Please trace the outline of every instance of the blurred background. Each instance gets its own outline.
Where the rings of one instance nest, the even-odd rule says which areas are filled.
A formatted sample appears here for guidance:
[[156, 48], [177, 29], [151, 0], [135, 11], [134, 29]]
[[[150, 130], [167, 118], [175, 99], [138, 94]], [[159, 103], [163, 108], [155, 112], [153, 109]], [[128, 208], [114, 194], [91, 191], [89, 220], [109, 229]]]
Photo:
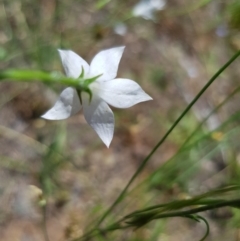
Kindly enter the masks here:
[[[49, 240], [62, 241], [74, 239], [82, 235], [90, 226], [112, 203], [127, 183], [139, 165], [181, 113], [215, 72], [240, 48], [240, 0], [201, 0], [197, 1], [185, 0], [131, 0], [127, 1], [105, 0], [35, 0], [0, 0], [0, 70], [11, 68], [63, 72], [57, 48], [73, 50], [89, 62], [100, 50], [122, 45], [126, 46], [119, 68], [118, 77], [134, 79], [154, 99], [124, 110], [114, 109], [116, 122], [114, 138], [109, 149], [105, 147], [94, 131], [87, 125], [81, 112], [65, 121], [46, 121], [39, 117], [53, 105], [64, 86], [48, 86], [38, 83], [19, 83], [1, 82], [0, 87], [0, 236], [3, 241], [47, 241], [43, 229], [44, 223], [48, 230]], [[107, 224], [136, 209], [173, 200], [186, 198], [228, 184], [239, 183], [240, 173], [240, 130], [239, 126], [240, 120], [240, 61], [236, 60], [213, 84], [185, 117], [163, 145], [154, 155], [145, 169], [134, 183], [127, 197], [106, 220]], [[165, 241], [198, 240], [203, 236], [206, 227], [202, 224], [179, 218], [174, 218], [153, 222], [138, 230], [115, 231], [104, 239], [96, 238], [95, 240]], [[240, 211], [224, 209], [204, 213], [210, 223], [211, 233], [207, 240], [240, 240]], [[39, 204], [43, 201], [42, 192], [47, 203], [45, 216]]]

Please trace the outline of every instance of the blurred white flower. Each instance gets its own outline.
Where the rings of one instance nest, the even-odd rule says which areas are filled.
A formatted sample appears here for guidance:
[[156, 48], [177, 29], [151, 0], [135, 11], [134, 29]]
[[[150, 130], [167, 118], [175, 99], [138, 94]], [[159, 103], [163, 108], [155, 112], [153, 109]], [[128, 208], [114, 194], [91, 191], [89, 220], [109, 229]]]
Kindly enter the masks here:
[[144, 18], [145, 19], [150, 20], [154, 20], [154, 12], [160, 10], [161, 10], [165, 7], [166, 3], [165, 0], [142, 0], [137, 4], [135, 5], [132, 12], [135, 17], [139, 16]]
[[153, 100], [150, 96], [146, 94], [138, 84], [132, 80], [116, 78], [118, 66], [125, 47], [116, 47], [99, 52], [93, 59], [90, 65], [83, 59], [71, 50], [59, 50], [60, 55], [65, 72], [68, 77], [77, 78], [82, 77], [85, 79], [101, 75], [92, 83], [89, 86], [92, 92], [92, 100], [90, 101], [88, 95], [84, 93], [81, 95], [72, 87], [67, 88], [61, 93], [59, 98], [53, 107], [42, 116], [43, 118], [51, 120], [58, 120], [65, 119], [77, 113], [82, 108], [86, 120], [98, 134], [108, 148], [113, 137], [114, 127], [114, 114], [107, 104], [119, 108], [127, 108], [144, 101]]
[[117, 23], [114, 27], [114, 32], [119, 35], [124, 36], [127, 32], [127, 26], [123, 23]]

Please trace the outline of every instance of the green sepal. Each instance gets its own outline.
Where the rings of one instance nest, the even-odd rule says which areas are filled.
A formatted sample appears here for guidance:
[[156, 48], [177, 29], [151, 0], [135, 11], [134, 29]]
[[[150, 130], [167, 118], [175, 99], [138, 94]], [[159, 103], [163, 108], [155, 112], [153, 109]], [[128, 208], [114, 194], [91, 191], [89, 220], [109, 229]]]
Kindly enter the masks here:
[[92, 94], [91, 90], [87, 87], [88, 88], [84, 88], [84, 90], [76, 89], [78, 95], [81, 105], [83, 104], [82, 99], [81, 92], [83, 91], [89, 94], [89, 104], [92, 100]]
[[82, 71], [80, 76], [79, 77], [79, 78], [83, 78], [84, 76], [84, 69], [82, 65], [81, 67]]
[[94, 77], [87, 79], [84, 81], [84, 85], [87, 87], [92, 83], [98, 79], [102, 74], [98, 75]]
[[90, 89], [88, 88], [84, 91], [87, 92], [89, 95], [89, 104], [92, 100], [92, 93]]

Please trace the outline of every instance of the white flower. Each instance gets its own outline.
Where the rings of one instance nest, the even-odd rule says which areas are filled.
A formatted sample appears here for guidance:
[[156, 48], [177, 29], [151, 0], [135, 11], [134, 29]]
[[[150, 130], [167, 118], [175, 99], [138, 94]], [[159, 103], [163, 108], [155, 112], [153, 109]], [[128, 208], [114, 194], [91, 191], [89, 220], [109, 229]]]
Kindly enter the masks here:
[[132, 12], [134, 16], [139, 17], [137, 16], [142, 17], [147, 20], [154, 20], [154, 14], [156, 11], [164, 9], [164, 8], [166, 4], [166, 0], [141, 0], [140, 2], [135, 5]]
[[107, 104], [119, 108], [127, 108], [144, 101], [153, 100], [150, 96], [145, 93], [137, 83], [129, 79], [116, 78], [118, 66], [124, 49], [124, 47], [116, 47], [99, 52], [93, 59], [90, 65], [83, 59], [71, 50], [59, 50], [59, 52], [66, 75], [73, 78], [78, 78], [83, 75], [84, 79], [89, 79], [89, 78], [101, 75], [92, 83], [89, 86], [92, 92], [92, 101], [89, 100], [89, 96], [85, 93], [82, 93], [80, 97], [78, 93], [72, 86], [67, 88], [61, 93], [59, 98], [53, 107], [42, 116], [43, 118], [51, 120], [60, 120], [65, 119], [77, 113], [82, 108], [86, 120], [98, 134], [108, 148], [113, 137], [114, 127], [114, 114]]

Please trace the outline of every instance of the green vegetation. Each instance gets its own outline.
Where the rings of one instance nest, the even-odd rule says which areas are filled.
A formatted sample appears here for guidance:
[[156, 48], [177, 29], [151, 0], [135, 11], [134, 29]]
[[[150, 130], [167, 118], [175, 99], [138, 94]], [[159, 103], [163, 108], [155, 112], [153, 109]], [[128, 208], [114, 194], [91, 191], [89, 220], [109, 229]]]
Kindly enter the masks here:
[[[189, 0], [180, 1], [174, 0], [144, 16], [134, 16], [133, 11], [138, 1], [73, 1], [54, 0], [33, 2], [26, 0], [4, 1], [0, 5], [0, 78], [1, 82], [0, 111], [0, 211], [0, 234], [3, 240], [18, 240], [23, 237], [48, 241], [55, 240], [127, 240], [131, 241], [186, 240], [235, 240], [239, 233], [240, 216], [239, 211], [240, 203], [239, 180], [240, 176], [239, 147], [240, 119], [239, 96], [240, 84], [239, 59], [240, 51], [239, 32], [240, 6], [237, 0], [222, 2], [217, 0], [193, 2]], [[65, 77], [62, 73], [61, 64], [56, 49], [72, 49], [88, 61], [102, 49], [126, 45], [126, 49], [122, 58], [118, 74], [137, 81], [149, 95], [153, 97], [153, 101], [139, 104], [127, 110], [114, 110], [116, 126], [113, 142], [108, 150], [83, 120], [81, 113], [65, 121], [47, 121], [39, 118], [55, 101], [61, 87], [71, 86], [92, 95], [88, 87], [95, 79], [82, 80], [83, 74], [77, 80]]]

